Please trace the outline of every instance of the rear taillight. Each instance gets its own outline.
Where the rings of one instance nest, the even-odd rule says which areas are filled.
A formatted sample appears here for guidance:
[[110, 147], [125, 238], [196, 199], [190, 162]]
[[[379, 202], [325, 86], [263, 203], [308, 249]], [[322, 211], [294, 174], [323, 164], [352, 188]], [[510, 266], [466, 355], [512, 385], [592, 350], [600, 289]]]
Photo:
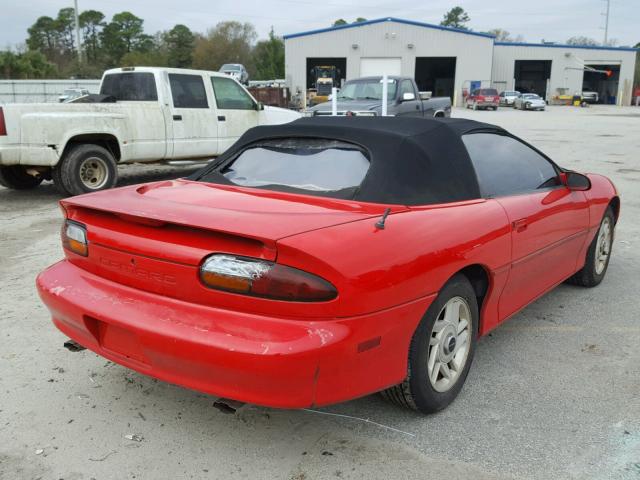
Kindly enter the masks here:
[[88, 245], [86, 229], [84, 225], [68, 220], [67, 219], [63, 225], [61, 234], [63, 246], [65, 249], [82, 256], [88, 256]]
[[333, 299], [337, 296], [337, 291], [333, 285], [320, 277], [298, 269], [275, 263], [252, 258], [240, 257], [224, 254], [213, 254], [205, 259], [200, 269], [200, 278], [203, 284], [210, 288], [235, 293], [278, 300], [306, 302], [327, 301]]
[[0, 136], [6, 136], [7, 134], [6, 124], [3, 109], [4, 108], [0, 107]]

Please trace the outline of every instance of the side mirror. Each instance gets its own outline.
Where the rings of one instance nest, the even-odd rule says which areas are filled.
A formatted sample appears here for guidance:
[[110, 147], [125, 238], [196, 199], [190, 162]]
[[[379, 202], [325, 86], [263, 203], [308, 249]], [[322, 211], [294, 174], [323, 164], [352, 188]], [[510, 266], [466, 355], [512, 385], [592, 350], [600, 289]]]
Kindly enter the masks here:
[[568, 188], [573, 191], [585, 191], [591, 189], [591, 184], [590, 179], [586, 176], [582, 174], [575, 172], [571, 171], [567, 171], [560, 174], [561, 181]]
[[264, 104], [261, 102], [257, 102], [255, 108], [258, 111], [263, 111], [264, 109]]
[[412, 101], [416, 99], [414, 98], [416, 98], [414, 93], [406, 92], [402, 95], [401, 102]]

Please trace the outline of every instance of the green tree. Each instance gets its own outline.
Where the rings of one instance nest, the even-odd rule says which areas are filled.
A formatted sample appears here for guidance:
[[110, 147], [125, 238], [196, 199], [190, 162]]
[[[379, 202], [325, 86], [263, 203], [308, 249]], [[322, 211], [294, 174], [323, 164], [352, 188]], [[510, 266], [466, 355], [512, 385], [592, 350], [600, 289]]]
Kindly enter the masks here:
[[341, 18], [336, 20], [335, 20], [332, 25], [333, 27], [337, 26], [346, 25], [348, 22], [345, 20]]
[[170, 30], [164, 33], [162, 37], [167, 56], [167, 62], [170, 67], [183, 68], [190, 68], [193, 63], [193, 53], [195, 42], [195, 37], [189, 28], [181, 24], [177, 24]]
[[284, 42], [280, 37], [276, 36], [272, 27], [269, 34], [269, 39], [258, 42], [252, 52], [253, 59], [253, 63], [255, 67], [255, 80], [267, 80], [284, 78]]
[[52, 18], [48, 16], [41, 16], [36, 21], [27, 31], [29, 36], [26, 41], [27, 45], [30, 50], [38, 50], [48, 55], [53, 54], [53, 53], [57, 47], [58, 33], [56, 26], [56, 21]]
[[211, 29], [204, 35], [196, 35], [193, 56], [193, 63], [195, 68], [211, 70], [217, 70], [225, 63], [242, 63], [253, 77], [255, 73], [252, 61], [252, 46], [257, 36], [254, 26], [249, 23], [242, 23], [235, 21], [225, 21], [217, 24], [215, 28]]
[[591, 38], [583, 36], [575, 36], [568, 39], [567, 38], [566, 44], [570, 45], [585, 46], [598, 46], [599, 42]]
[[39, 51], [32, 50], [22, 53], [15, 53], [11, 51], [0, 51], [0, 79], [26, 79], [49, 78], [56, 77], [57, 73], [56, 66], [47, 61], [46, 57]]
[[83, 38], [83, 47], [86, 60], [91, 63], [97, 61], [100, 55], [100, 34], [105, 25], [104, 21], [105, 17], [103, 13], [95, 10], [89, 10], [79, 13], [79, 23], [82, 30]]
[[466, 30], [468, 30], [468, 28], [465, 24], [469, 22], [470, 18], [463, 8], [457, 5], [444, 15], [443, 19], [440, 23], [441, 26], [451, 27]]
[[73, 8], [64, 8], [59, 10], [57, 18], [55, 20], [55, 24], [61, 48], [63, 53], [72, 55], [76, 48], [75, 41], [75, 21], [74, 17], [75, 13]]
[[355, 21], [352, 23], [358, 23], [367, 21], [367, 19], [362, 17], [357, 17]]
[[114, 15], [112, 19], [103, 29], [100, 36], [101, 41], [104, 51], [108, 56], [111, 64], [115, 65], [119, 64], [124, 55], [131, 52], [142, 52], [150, 50], [153, 46], [153, 38], [144, 33], [143, 26], [144, 20], [129, 12], [125, 11]]
[[56, 19], [46, 16], [39, 17], [33, 25], [28, 30], [29, 35], [26, 42], [29, 50], [38, 51], [44, 54], [48, 62], [55, 64], [58, 70], [63, 71], [74, 61], [76, 52], [74, 24], [74, 10], [71, 8], [64, 8], [59, 11]]

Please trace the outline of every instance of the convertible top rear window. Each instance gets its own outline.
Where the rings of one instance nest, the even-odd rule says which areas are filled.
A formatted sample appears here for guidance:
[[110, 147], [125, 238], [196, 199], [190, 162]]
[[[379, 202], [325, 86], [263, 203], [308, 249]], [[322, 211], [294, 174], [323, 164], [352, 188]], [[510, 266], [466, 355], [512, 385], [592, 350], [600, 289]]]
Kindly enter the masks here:
[[342, 197], [341, 192], [351, 192], [360, 186], [369, 168], [369, 161], [363, 150], [353, 144], [332, 140], [301, 138], [289, 138], [259, 142], [245, 149], [229, 162], [222, 165], [214, 174], [235, 185], [289, 191], [304, 191], [304, 193], [322, 193], [327, 196]]
[[310, 117], [279, 125], [264, 125], [249, 130], [215, 162], [190, 176], [190, 180], [230, 185], [238, 185], [364, 202], [400, 205], [425, 205], [481, 198], [477, 176], [461, 136], [470, 131], [502, 131], [499, 127], [462, 119], [429, 119], [404, 117], [388, 118], [344, 117]]

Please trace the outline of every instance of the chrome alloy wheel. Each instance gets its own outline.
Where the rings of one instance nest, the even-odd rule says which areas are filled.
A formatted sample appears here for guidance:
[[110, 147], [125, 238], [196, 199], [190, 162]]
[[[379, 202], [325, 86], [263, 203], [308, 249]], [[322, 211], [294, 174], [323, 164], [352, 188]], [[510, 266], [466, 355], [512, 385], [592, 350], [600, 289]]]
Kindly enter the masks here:
[[82, 184], [88, 189], [95, 190], [102, 188], [106, 183], [108, 179], [108, 167], [104, 160], [98, 157], [89, 157], [82, 161], [79, 171]]
[[600, 227], [598, 234], [595, 253], [595, 270], [597, 275], [601, 275], [606, 267], [611, 250], [612, 238], [612, 225], [609, 217], [605, 216]]
[[470, 307], [464, 298], [457, 296], [450, 299], [444, 306], [438, 315], [434, 324], [429, 341], [427, 368], [428, 376], [432, 387], [439, 392], [446, 392], [455, 384], [464, 369], [470, 349], [471, 321]]

